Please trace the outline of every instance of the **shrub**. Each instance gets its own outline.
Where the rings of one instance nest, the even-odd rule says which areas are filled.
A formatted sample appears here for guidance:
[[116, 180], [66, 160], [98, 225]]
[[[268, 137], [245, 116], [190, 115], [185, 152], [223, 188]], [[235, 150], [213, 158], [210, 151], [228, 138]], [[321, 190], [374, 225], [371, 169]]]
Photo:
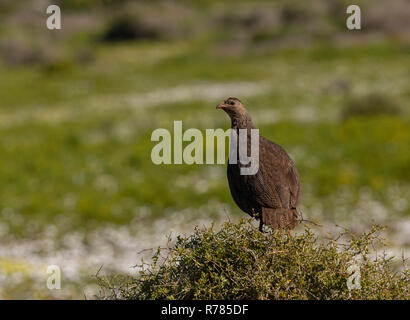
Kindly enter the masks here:
[[107, 23], [107, 25], [102, 35], [102, 40], [108, 42], [131, 41], [150, 40], [185, 39], [196, 29], [196, 25], [201, 24], [198, 20], [198, 12], [180, 2], [168, 1], [160, 1], [156, 2], [148, 1], [134, 2], [130, 1], [123, 5], [112, 9], [112, 17]]
[[31, 43], [26, 39], [22, 37], [4, 37], [0, 45], [0, 55], [3, 61], [8, 65], [14, 66], [21, 65], [28, 65], [43, 64], [51, 58], [51, 55], [48, 55], [45, 49], [44, 43], [33, 45], [35, 44]]
[[159, 35], [157, 30], [151, 26], [148, 25], [141, 22], [138, 18], [131, 15], [120, 15], [112, 20], [104, 34], [103, 39], [106, 41], [119, 41], [141, 39], [157, 39]]
[[396, 115], [401, 113], [401, 108], [390, 98], [386, 96], [381, 94], [374, 93], [358, 98], [351, 99], [347, 102], [342, 114], [343, 119], [347, 119], [351, 117], [361, 116], [365, 116], [367, 117], [371, 116], [384, 115]]
[[[97, 277], [101, 289], [100, 298], [107, 299], [407, 299], [409, 291], [409, 273], [407, 269], [399, 273], [393, 273], [392, 259], [385, 255], [370, 258], [372, 248], [380, 244], [380, 227], [373, 227], [371, 231], [359, 236], [344, 232], [339, 237], [349, 236], [342, 245], [338, 239], [320, 241], [308, 227], [302, 234], [289, 237], [286, 232], [278, 230], [262, 234], [248, 221], [242, 221], [237, 224], [226, 222], [219, 232], [209, 228], [198, 229], [189, 237], [177, 237], [175, 244], [157, 250], [150, 264], [142, 262], [140, 274], [134, 277], [129, 276]], [[347, 286], [348, 268], [352, 263], [360, 263], [361, 289], [349, 290]]]

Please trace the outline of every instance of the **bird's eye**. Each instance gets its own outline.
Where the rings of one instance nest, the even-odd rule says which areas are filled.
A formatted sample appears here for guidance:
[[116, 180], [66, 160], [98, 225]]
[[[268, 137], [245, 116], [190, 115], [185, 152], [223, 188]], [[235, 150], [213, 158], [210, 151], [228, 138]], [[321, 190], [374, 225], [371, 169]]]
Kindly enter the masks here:
[[235, 102], [234, 101], [230, 101], [229, 104], [231, 105], [235, 105]]

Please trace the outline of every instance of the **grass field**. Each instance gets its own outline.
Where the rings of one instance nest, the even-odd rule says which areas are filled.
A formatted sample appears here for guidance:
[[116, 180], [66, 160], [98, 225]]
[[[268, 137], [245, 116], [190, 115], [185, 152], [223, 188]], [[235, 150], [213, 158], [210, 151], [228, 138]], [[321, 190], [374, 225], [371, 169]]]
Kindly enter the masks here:
[[[91, 297], [96, 288], [92, 276], [103, 265], [102, 272], [119, 271], [132, 274], [141, 249], [153, 247], [166, 241], [165, 234], [188, 232], [197, 224], [221, 223], [229, 218], [234, 220], [243, 216], [229, 195], [224, 165], [195, 165], [155, 166], [151, 160], [151, 150], [155, 143], [150, 141], [151, 132], [157, 128], [172, 129], [174, 120], [182, 120], [184, 128], [228, 128], [230, 123], [226, 115], [215, 110], [215, 105], [228, 96], [236, 96], [244, 101], [261, 133], [284, 147], [295, 161], [300, 174], [302, 186], [302, 209], [305, 218], [321, 224], [315, 231], [324, 234], [338, 224], [356, 231], [363, 231], [375, 222], [388, 226], [387, 235], [393, 254], [409, 253], [410, 210], [408, 200], [410, 196], [410, 123], [409, 112], [410, 90], [410, 47], [389, 41], [351, 46], [319, 44], [307, 48], [294, 46], [261, 50], [249, 45], [237, 50], [233, 46], [224, 48], [217, 36], [203, 36], [185, 40], [142, 41], [111, 43], [97, 42], [92, 44], [92, 55], [84, 62], [63, 60], [47, 65], [10, 66], [3, 61], [0, 65], [0, 270], [0, 298], [74, 298]], [[354, 101], [362, 101], [375, 94], [400, 107], [401, 113], [343, 117], [343, 111]], [[50, 264], [62, 265], [63, 290], [53, 292], [46, 289], [46, 267]], [[66, 50], [73, 54], [77, 47], [68, 43]]]

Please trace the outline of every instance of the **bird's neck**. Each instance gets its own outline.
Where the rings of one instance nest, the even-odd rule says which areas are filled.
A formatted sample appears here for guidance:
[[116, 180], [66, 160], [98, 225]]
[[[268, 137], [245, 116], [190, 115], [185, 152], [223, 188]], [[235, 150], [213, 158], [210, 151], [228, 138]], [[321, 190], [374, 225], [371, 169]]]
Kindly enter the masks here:
[[248, 113], [242, 115], [238, 117], [232, 117], [231, 120], [231, 125], [232, 129], [254, 129], [254, 126], [251, 118]]

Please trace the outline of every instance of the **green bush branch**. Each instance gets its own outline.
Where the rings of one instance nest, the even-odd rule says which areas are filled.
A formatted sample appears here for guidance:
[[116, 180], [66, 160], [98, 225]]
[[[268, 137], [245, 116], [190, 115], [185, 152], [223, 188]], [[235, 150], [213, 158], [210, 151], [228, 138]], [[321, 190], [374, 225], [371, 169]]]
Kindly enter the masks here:
[[[262, 235], [249, 221], [242, 221], [236, 224], [227, 221], [219, 231], [208, 228], [196, 228], [193, 234], [187, 237], [178, 236], [174, 245], [170, 240], [166, 248], [158, 248], [150, 264], [141, 262], [139, 274], [134, 277], [119, 276], [113, 277], [97, 277], [101, 289], [100, 298], [111, 299], [407, 299], [409, 295], [409, 273], [403, 260], [404, 269], [400, 272], [393, 272], [393, 258], [376, 254], [376, 249], [384, 246], [380, 233], [381, 227], [375, 226], [368, 232], [358, 236], [346, 230], [334, 239], [320, 239], [308, 228], [301, 234], [289, 237], [286, 232], [276, 230]], [[352, 290], [347, 288], [348, 268], [353, 263], [360, 264], [361, 288]]]

